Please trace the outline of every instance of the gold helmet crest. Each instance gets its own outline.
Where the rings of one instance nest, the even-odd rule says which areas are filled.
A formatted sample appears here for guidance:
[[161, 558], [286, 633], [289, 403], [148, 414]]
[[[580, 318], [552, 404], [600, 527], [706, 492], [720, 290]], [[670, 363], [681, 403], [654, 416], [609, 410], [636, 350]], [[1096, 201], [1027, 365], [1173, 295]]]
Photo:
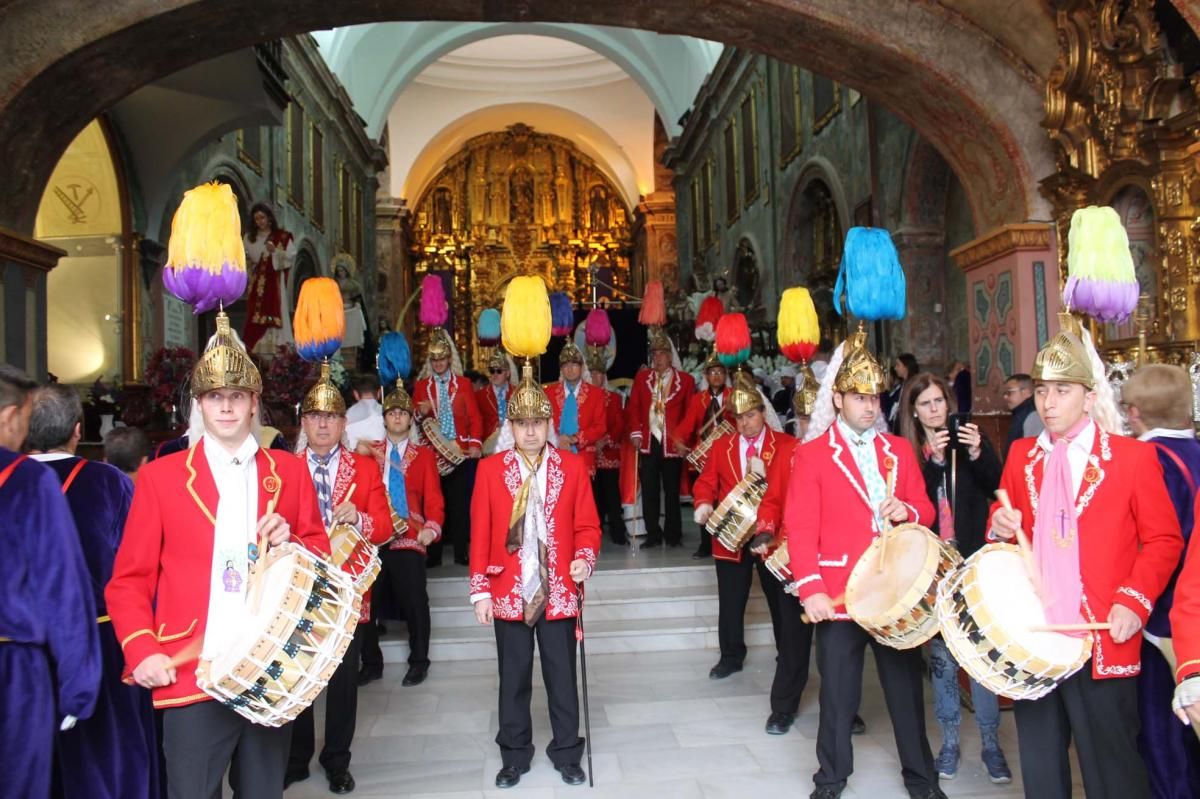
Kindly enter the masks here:
[[548, 397], [543, 389], [533, 378], [533, 370], [531, 362], [527, 359], [522, 368], [522, 378], [519, 385], [510, 396], [507, 409], [507, 417], [510, 421], [523, 420], [548, 419], [552, 418], [552, 408]]
[[438, 360], [451, 357], [452, 351], [452, 345], [448, 334], [445, 329], [439, 327], [432, 332], [429, 341], [427, 349], [427, 355], [429, 360]]
[[1080, 383], [1090, 390], [1095, 389], [1095, 376], [1092, 369], [1089, 354], [1083, 341], [1082, 330], [1079, 322], [1070, 312], [1059, 312], [1060, 331], [1050, 339], [1036, 355], [1031, 375], [1034, 380]]
[[347, 410], [344, 399], [340, 391], [333, 383], [331, 379], [331, 367], [327, 360], [321, 364], [320, 377], [314, 386], [306, 393], [301, 406], [301, 414], [316, 413], [328, 413], [344, 416]]
[[752, 375], [740, 369], [735, 372], [732, 393], [729, 401], [731, 412], [736, 416], [752, 410], [765, 410], [765, 402]]
[[239, 389], [262, 395], [262, 379], [258, 369], [240, 341], [232, 331], [229, 318], [222, 309], [216, 317], [216, 332], [193, 369], [190, 389], [193, 397], [197, 398], [211, 391], [222, 389]]
[[843, 346], [843, 360], [834, 381], [834, 391], [841, 393], [854, 392], [862, 394], [875, 395], [883, 393], [886, 388], [886, 376], [882, 367], [866, 347], [867, 335], [866, 331], [860, 328], [849, 336]]
[[794, 413], [798, 416], [811, 417], [815, 409], [819, 388], [819, 384], [809, 366], [806, 362], [800, 368], [796, 377], [796, 387], [792, 398]]
[[584, 355], [573, 341], [568, 341], [564, 346], [560, 352], [559, 361], [560, 366], [570, 363], [576, 363], [582, 365], [585, 363]]
[[393, 389], [384, 398], [383, 406], [385, 414], [393, 410], [401, 410], [412, 414], [413, 410], [413, 404], [410, 396], [403, 385], [403, 381], [398, 379]]

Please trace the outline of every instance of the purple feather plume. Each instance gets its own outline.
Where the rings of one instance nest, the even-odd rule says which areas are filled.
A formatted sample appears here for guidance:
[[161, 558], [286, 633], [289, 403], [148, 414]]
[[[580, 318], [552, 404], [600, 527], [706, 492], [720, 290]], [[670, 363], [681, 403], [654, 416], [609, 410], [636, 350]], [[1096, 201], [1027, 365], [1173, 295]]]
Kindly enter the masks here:
[[200, 267], [189, 267], [179, 270], [169, 267], [163, 269], [162, 277], [164, 286], [169, 292], [183, 301], [193, 306], [193, 312], [198, 315], [216, 308], [219, 304], [232, 305], [244, 294], [247, 283], [247, 272], [225, 264], [217, 274]]
[[555, 292], [549, 296], [550, 301], [552, 320], [552, 335], [570, 335], [574, 325], [574, 312], [570, 298], [564, 292]]
[[1124, 283], [1071, 276], [1068, 281], [1063, 293], [1064, 303], [1068, 308], [1085, 313], [1102, 322], [1109, 323], [1120, 323], [1128, 319], [1136, 307], [1139, 296], [1139, 286], [1137, 282]]
[[439, 275], [433, 274], [427, 274], [422, 283], [422, 291], [420, 301], [419, 320], [424, 326], [439, 327], [444, 325], [448, 319], [449, 310], [442, 281]]

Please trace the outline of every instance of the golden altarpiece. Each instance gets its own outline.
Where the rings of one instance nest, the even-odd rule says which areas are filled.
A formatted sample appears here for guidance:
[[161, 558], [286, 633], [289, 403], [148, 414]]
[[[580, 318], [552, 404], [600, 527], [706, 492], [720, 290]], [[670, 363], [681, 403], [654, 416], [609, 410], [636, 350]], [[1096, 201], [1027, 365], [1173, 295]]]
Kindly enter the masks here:
[[1056, 147], [1056, 173], [1042, 182], [1042, 190], [1054, 205], [1061, 282], [1065, 274], [1067, 236], [1072, 212], [1087, 205], [1110, 205], [1116, 208], [1127, 228], [1143, 296], [1133, 320], [1125, 325], [1104, 325], [1095, 330], [1103, 354], [1114, 361], [1135, 359], [1141, 334], [1148, 359], [1186, 364], [1200, 340], [1200, 75], [1187, 76], [1172, 56], [1154, 14], [1154, 0], [1058, 0], [1056, 7], [1059, 54], [1047, 84], [1044, 122]]
[[[414, 212], [412, 251], [416, 286], [429, 271], [451, 276], [450, 301], [454, 336], [465, 365], [478, 362], [473, 330], [483, 309], [500, 306], [506, 285], [515, 275], [542, 274], [551, 290], [565, 292], [578, 305], [630, 292], [631, 214], [618, 190], [597, 164], [566, 138], [537, 132], [525, 124], [518, 124], [472, 138], [443, 166], [421, 195]], [[419, 332], [418, 337], [423, 346], [426, 331]]]

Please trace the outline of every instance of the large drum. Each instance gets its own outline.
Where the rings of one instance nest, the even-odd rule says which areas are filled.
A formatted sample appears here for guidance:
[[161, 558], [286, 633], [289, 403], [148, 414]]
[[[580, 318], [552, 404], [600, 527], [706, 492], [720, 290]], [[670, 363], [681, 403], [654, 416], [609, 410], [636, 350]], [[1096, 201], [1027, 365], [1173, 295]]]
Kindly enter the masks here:
[[422, 420], [419, 427], [422, 435], [435, 452], [438, 472], [441, 476], [446, 476], [465, 460], [465, 456], [457, 442], [447, 439], [442, 433], [436, 418], [430, 416]]
[[748, 472], [719, 503], [706, 522], [706, 530], [728, 550], [736, 552], [746, 543], [755, 531], [759, 506], [765, 494], [767, 483], [765, 477], [752, 471]]
[[785, 539], [764, 561], [765, 568], [778, 580], [783, 584], [785, 590], [789, 590], [794, 579], [790, 566], [790, 558], [787, 541]]
[[359, 533], [352, 524], [337, 523], [329, 531], [331, 550], [330, 562], [350, 575], [356, 590], [361, 595], [368, 591], [381, 571], [381, 561], [377, 547]]
[[976, 681], [995, 694], [1016, 700], [1040, 698], [1054, 690], [1058, 684], [1082, 668], [1090, 658], [1093, 642], [1092, 635], [1072, 636], [1056, 632], [1033, 632], [1032, 628], [1046, 623], [1044, 608], [1035, 590], [1018, 547], [1010, 544], [991, 544], [972, 555], [963, 566], [944, 581], [938, 591], [937, 608], [943, 639], [957, 661]]
[[697, 472], [702, 472], [707, 461], [708, 454], [715, 442], [722, 436], [735, 432], [732, 426], [726, 419], [721, 419], [688, 455], [687, 460], [690, 466]]
[[264, 557], [263, 568], [255, 578], [258, 601], [250, 600], [245, 615], [226, 622], [239, 628], [226, 652], [210, 660], [201, 659], [196, 668], [197, 684], [206, 693], [255, 723], [275, 728], [293, 720], [317, 698], [340, 663], [359, 620], [361, 600], [348, 575], [292, 542], [271, 548]]
[[[880, 643], [896, 649], [910, 649], [925, 643], [938, 632], [938, 621], [935, 609], [939, 582], [962, 562], [957, 550], [941, 541], [926, 527], [912, 523], [897, 526], [877, 537], [859, 559], [848, 579], [845, 604], [848, 614]], [[879, 567], [885, 535], [887, 540], [883, 566]]]

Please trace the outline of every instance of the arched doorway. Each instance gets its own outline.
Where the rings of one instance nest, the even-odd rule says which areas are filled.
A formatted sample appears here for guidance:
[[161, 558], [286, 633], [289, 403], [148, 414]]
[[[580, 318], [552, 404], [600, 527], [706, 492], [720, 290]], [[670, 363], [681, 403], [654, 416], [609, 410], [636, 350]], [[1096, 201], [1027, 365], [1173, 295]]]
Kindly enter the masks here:
[[785, 285], [800, 285], [808, 287], [816, 307], [822, 338], [833, 342], [840, 341], [845, 335], [845, 322], [835, 311], [833, 305], [833, 290], [835, 285], [844, 235], [844, 225], [830, 187], [823, 178], [814, 176], [798, 185], [789, 210], [779, 280]]
[[38, 206], [34, 237], [68, 252], [49, 275], [47, 286], [48, 371], [64, 383], [87, 384], [100, 380], [116, 384], [139, 379], [138, 338], [138, 284], [133, 269], [127, 189], [117, 154], [106, 124], [100, 119], [92, 121], [73, 141], [55, 167]]

